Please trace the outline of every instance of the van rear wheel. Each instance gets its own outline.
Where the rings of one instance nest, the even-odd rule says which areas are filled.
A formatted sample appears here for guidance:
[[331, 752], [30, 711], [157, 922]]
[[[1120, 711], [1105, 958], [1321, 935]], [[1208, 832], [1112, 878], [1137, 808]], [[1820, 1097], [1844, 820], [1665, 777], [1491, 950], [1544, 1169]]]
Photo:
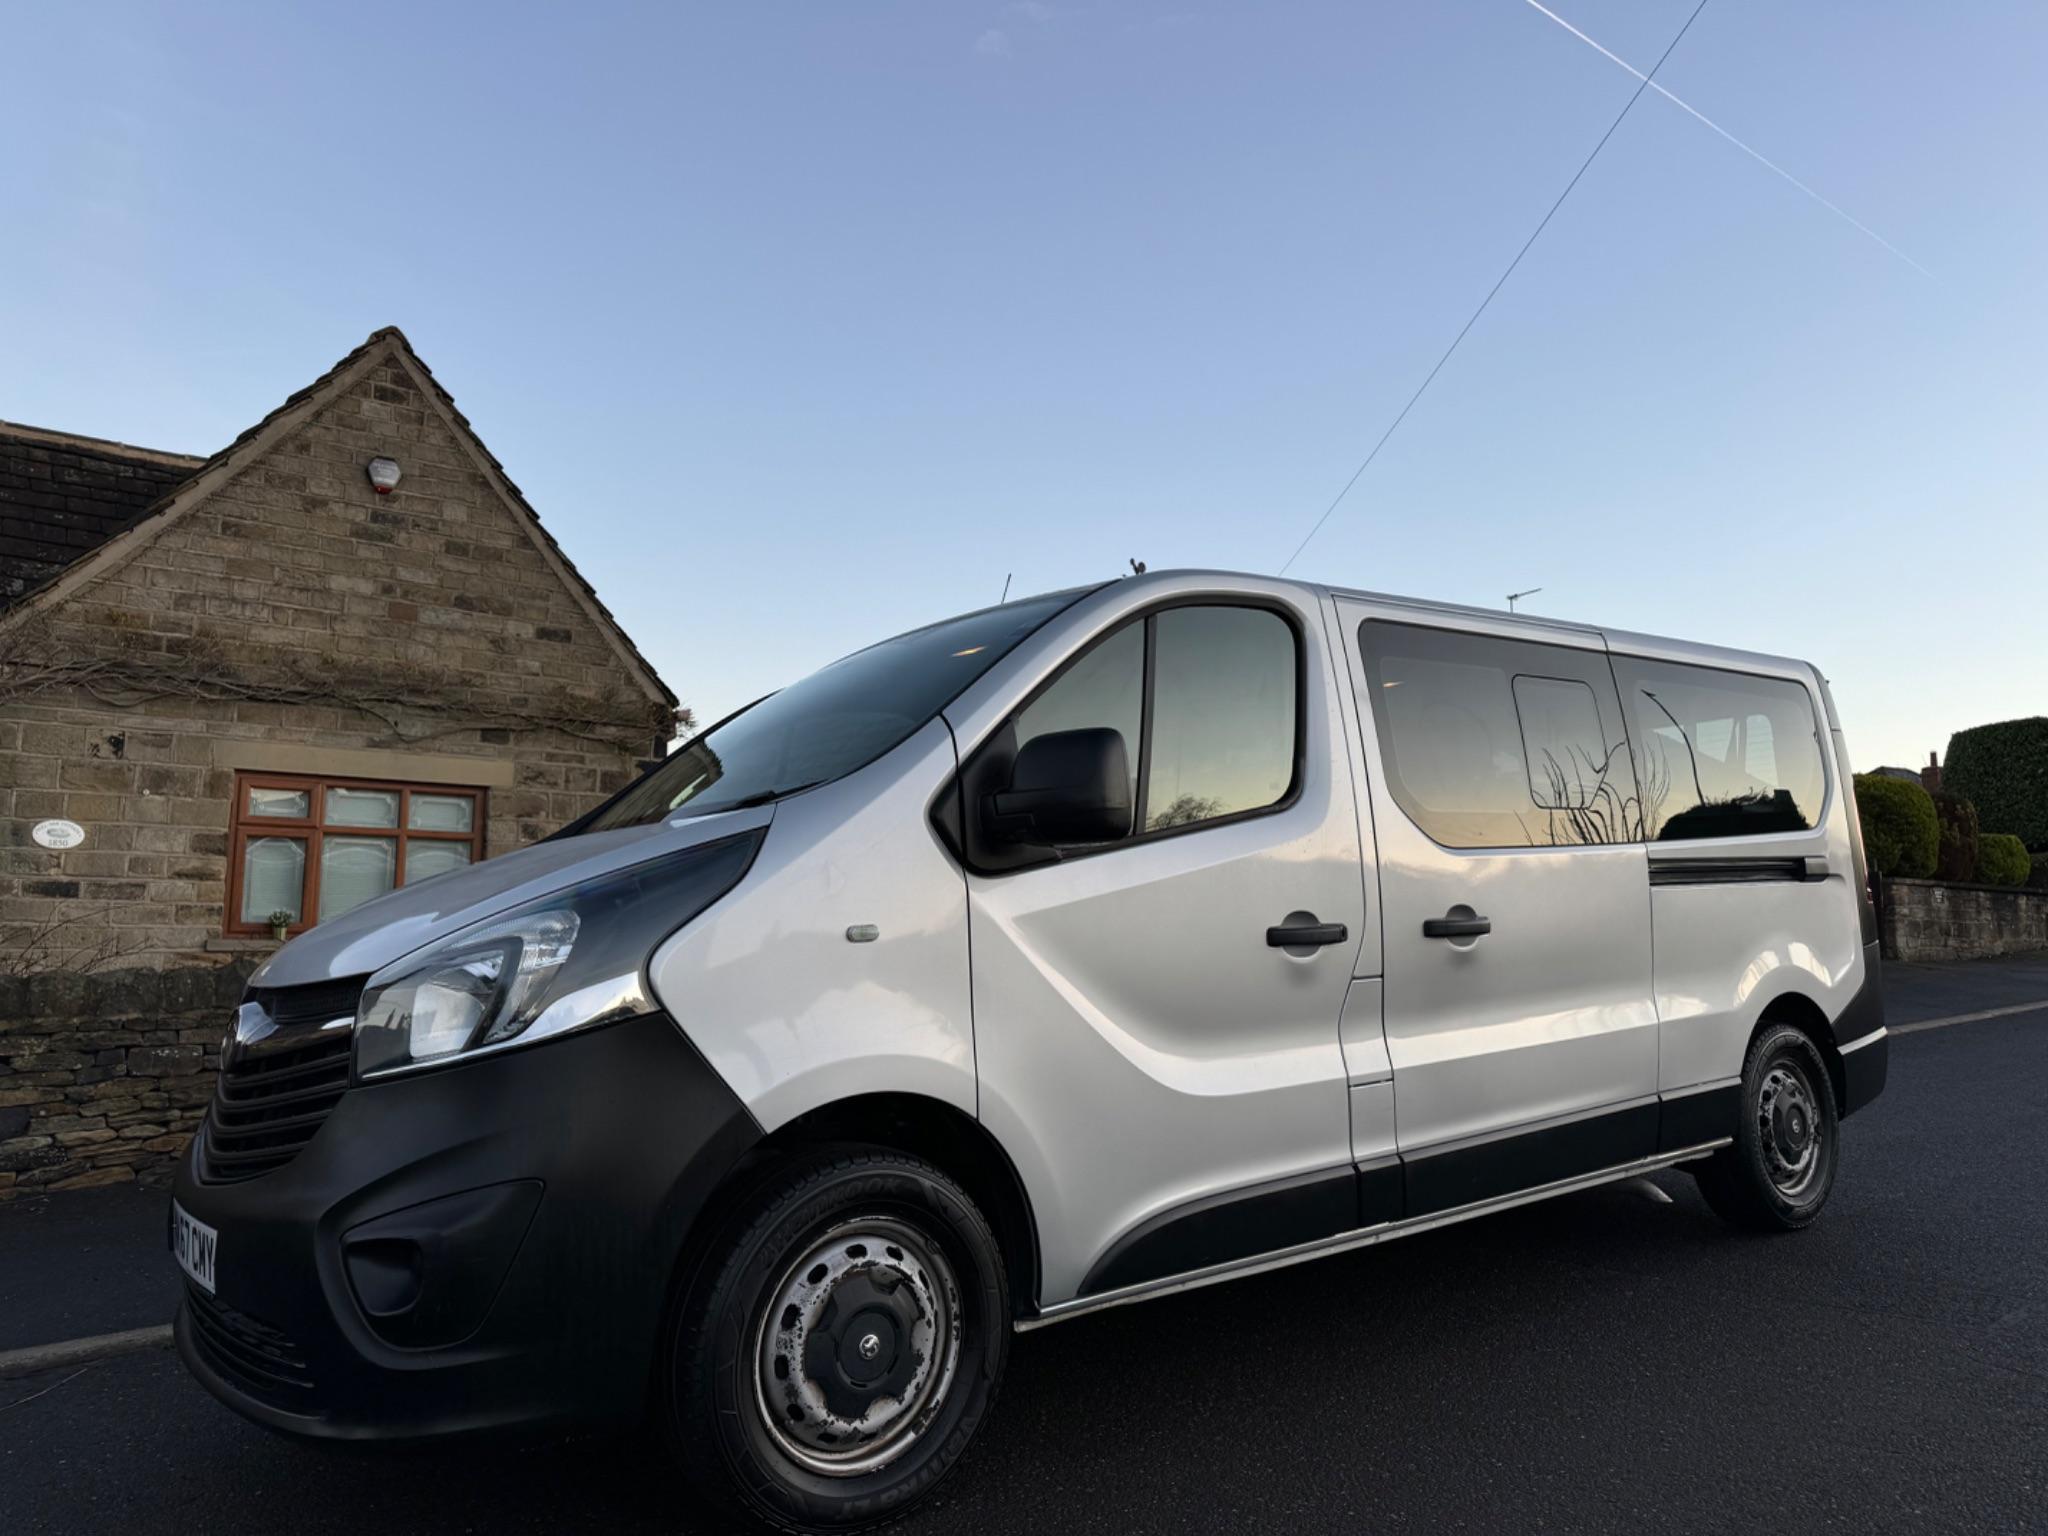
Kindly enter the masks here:
[[941, 1171], [920, 1159], [881, 1148], [841, 1147], [801, 1154], [772, 1178], [743, 1227], [702, 1272], [709, 1277], [678, 1318], [670, 1341], [664, 1416], [672, 1445], [699, 1489], [724, 1508], [777, 1530], [842, 1532], [869, 1528], [906, 1512], [953, 1467], [993, 1402], [1008, 1347], [1009, 1316], [1005, 1272], [990, 1227], [964, 1191]]
[[1783, 1231], [1802, 1229], [1817, 1218], [1831, 1191], [1838, 1161], [1839, 1131], [1837, 1109], [1825, 1064], [1811, 1039], [1795, 1027], [1781, 1025], [1764, 1028], [1750, 1049], [1741, 1084], [1741, 1112], [1732, 1144], [1696, 1167], [1695, 1178], [1710, 1207], [1727, 1221], [1752, 1230]]

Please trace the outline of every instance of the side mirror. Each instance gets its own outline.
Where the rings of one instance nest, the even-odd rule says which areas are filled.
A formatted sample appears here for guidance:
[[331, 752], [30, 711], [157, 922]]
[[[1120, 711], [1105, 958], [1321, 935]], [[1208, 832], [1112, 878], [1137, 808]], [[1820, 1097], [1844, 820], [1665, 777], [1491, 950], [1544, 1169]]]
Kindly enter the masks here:
[[984, 822], [991, 839], [1052, 845], [1107, 842], [1130, 835], [1132, 810], [1127, 751], [1121, 733], [1111, 728], [1093, 728], [1043, 734], [1030, 740], [1016, 755], [1008, 788], [987, 797]]

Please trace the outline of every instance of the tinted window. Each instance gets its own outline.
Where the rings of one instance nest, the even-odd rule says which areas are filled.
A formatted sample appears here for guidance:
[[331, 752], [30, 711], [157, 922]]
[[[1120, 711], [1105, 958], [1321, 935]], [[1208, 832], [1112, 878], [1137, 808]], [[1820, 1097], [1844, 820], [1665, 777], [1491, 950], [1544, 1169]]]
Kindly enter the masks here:
[[1517, 674], [1512, 683], [1533, 805], [1545, 810], [1587, 810], [1599, 788], [1600, 766], [1607, 759], [1594, 689], [1580, 681]]
[[[1086, 652], [1013, 719], [1017, 747], [1046, 732], [1109, 726], [1123, 735], [1132, 770], [1134, 799], [1143, 832], [1188, 826], [1274, 805], [1286, 797], [1293, 783], [1297, 735], [1298, 656], [1294, 632], [1288, 622], [1270, 610], [1220, 605], [1176, 607], [1128, 623]], [[1152, 673], [1148, 722], [1145, 680], [1148, 665]]]
[[1146, 831], [1185, 825], [1273, 805], [1287, 795], [1294, 775], [1297, 694], [1295, 637], [1291, 625], [1270, 610], [1233, 607], [1185, 607], [1165, 610], [1154, 618], [1154, 668], [1150, 750], [1142, 804]]
[[1618, 704], [1602, 653], [1373, 621], [1359, 630], [1375, 722], [1390, 790], [1407, 815], [1440, 845], [1461, 848], [1602, 844], [1635, 841], [1641, 833]]
[[1144, 626], [1141, 621], [1124, 626], [1084, 654], [1015, 718], [1016, 744], [1020, 749], [1035, 737], [1052, 732], [1101, 727], [1115, 728], [1122, 736], [1130, 769], [1132, 805], [1137, 805], [1143, 700]]
[[1817, 722], [1807, 690], [1796, 683], [1710, 668], [1655, 662], [1619, 656], [1614, 659], [1616, 675], [1627, 703], [1649, 836], [1658, 840], [1683, 840], [1806, 830], [1816, 825], [1826, 795]]
[[675, 814], [699, 815], [765, 800], [838, 777], [865, 765], [908, 738], [1015, 645], [1081, 594], [1070, 591], [1003, 605], [897, 636], [837, 661], [701, 734], [573, 830], [580, 833], [651, 823]]

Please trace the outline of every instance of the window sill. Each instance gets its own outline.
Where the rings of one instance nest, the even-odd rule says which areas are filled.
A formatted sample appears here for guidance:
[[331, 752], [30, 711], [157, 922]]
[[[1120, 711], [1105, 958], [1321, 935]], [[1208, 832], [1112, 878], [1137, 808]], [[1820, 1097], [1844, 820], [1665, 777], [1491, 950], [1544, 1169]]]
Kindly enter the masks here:
[[281, 947], [277, 941], [266, 936], [252, 937], [215, 937], [204, 940], [203, 952], [231, 954], [271, 952]]

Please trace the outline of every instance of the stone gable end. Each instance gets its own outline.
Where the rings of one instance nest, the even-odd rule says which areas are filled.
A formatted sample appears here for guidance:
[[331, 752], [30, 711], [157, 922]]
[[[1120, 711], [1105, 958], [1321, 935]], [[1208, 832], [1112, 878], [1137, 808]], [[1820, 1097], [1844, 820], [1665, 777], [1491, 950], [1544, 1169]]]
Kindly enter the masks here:
[[[152, 634], [232, 636], [236, 642], [466, 673], [478, 686], [645, 698], [633, 676], [402, 363], [388, 356], [287, 436], [247, 461], [115, 570], [74, 592], [64, 601], [67, 622], [133, 627], [140, 616]], [[404, 477], [395, 492], [379, 496], [368, 483], [365, 465], [380, 454], [400, 462]]]

